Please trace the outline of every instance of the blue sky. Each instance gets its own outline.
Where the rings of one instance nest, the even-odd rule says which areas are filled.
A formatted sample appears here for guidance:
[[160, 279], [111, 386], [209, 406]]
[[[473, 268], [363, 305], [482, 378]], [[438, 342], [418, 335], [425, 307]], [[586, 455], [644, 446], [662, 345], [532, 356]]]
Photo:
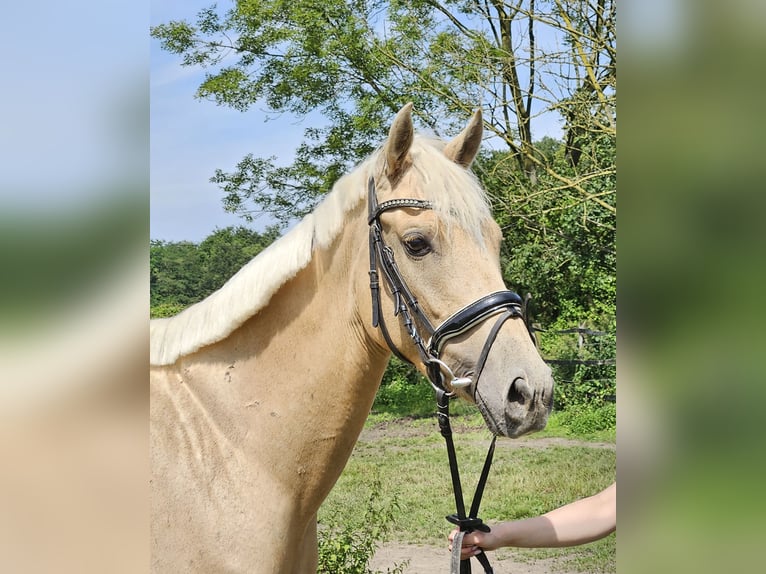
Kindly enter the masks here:
[[[150, 231], [151, 239], [200, 241], [216, 229], [232, 225], [247, 225], [242, 218], [225, 212], [221, 203], [222, 193], [218, 186], [209, 182], [217, 167], [229, 172], [248, 152], [258, 156], [275, 156], [289, 160], [301, 139], [304, 126], [292, 117], [267, 121], [267, 114], [255, 107], [243, 113], [211, 102], [194, 98], [194, 93], [205, 74], [202, 70], [180, 66], [180, 57], [161, 51], [158, 40], [151, 39], [150, 85], [151, 177]], [[193, 20], [198, 10], [211, 4], [213, 0], [154, 0], [152, 4], [151, 25], [180, 19]], [[263, 222], [256, 220], [252, 225], [256, 228], [262, 227]]]
[[[194, 98], [195, 91], [204, 76], [204, 70], [180, 66], [180, 57], [162, 51], [157, 40], [151, 39], [150, 86], [151, 173], [150, 238], [171, 241], [201, 241], [216, 229], [232, 225], [249, 225], [257, 229], [263, 228], [269, 221], [257, 219], [253, 224], [248, 224], [240, 217], [223, 211], [221, 189], [209, 180], [217, 168], [230, 172], [239, 160], [250, 152], [257, 157], [277, 156], [279, 162], [289, 163], [310, 121], [286, 116], [275, 118], [256, 106], [242, 112]], [[199, 10], [212, 4], [214, 0], [153, 0], [151, 7], [151, 25], [182, 19], [193, 21]], [[546, 134], [560, 137], [560, 119], [556, 116], [535, 120], [535, 137], [539, 138]], [[219, 2], [219, 7], [225, 8], [229, 2]]]
[[132, 183], [146, 168], [137, 150], [145, 140], [146, 123], [140, 112], [146, 89], [146, 61], [148, 53], [144, 31], [148, 23], [148, 9], [142, 10], [126, 0], [95, 4], [79, 0], [74, 2], [10, 2], [3, 6], [3, 32], [0, 36], [0, 50], [3, 54], [3, 88], [0, 93], [3, 116], [0, 132], [0, 166], [2, 211], [32, 209], [35, 214], [57, 214], [82, 208], [127, 174]]

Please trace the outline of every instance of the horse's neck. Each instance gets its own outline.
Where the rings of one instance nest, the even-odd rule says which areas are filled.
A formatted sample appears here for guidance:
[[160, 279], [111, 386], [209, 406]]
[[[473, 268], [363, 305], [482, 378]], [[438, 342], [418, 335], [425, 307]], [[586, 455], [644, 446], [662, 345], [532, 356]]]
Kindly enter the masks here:
[[370, 341], [364, 321], [370, 318], [360, 316], [355, 290], [351, 283], [365, 270], [355, 269], [364, 258], [359, 246], [367, 246], [363, 227], [356, 225], [346, 230], [326, 249], [315, 254], [310, 264], [284, 285], [273, 297], [268, 306], [248, 321], [226, 340], [198, 353], [190, 370], [200, 375], [195, 377], [201, 404], [210, 403], [219, 427], [227, 427], [231, 442], [262, 464], [276, 464], [283, 468], [320, 473], [304, 488], [315, 490], [321, 498], [328, 492], [348, 458], [370, 408], [389, 355]]

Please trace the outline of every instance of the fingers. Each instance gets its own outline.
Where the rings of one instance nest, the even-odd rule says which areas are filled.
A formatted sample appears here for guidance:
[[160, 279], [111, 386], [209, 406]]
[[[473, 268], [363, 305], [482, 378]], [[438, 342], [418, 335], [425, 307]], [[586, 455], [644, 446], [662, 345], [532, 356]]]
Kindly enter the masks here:
[[[461, 555], [461, 559], [466, 559], [478, 555], [483, 550], [477, 545], [478, 541], [476, 536], [473, 532], [465, 535], [462, 542]], [[449, 551], [452, 552], [453, 548], [453, 543], [455, 535], [460, 531], [456, 528], [448, 535], [449, 543]]]
[[[482, 550], [478, 546], [474, 545], [467, 546], [463, 546], [461, 549], [461, 559], [467, 559], [474, 556], [478, 555]], [[452, 552], [453, 548], [453, 544], [449, 544], [449, 551]]]
[[[478, 541], [475, 533], [469, 533], [464, 536], [462, 544], [464, 548], [469, 545], [477, 545]], [[448, 536], [448, 541], [453, 542], [456, 535], [459, 531], [459, 529], [454, 529]]]

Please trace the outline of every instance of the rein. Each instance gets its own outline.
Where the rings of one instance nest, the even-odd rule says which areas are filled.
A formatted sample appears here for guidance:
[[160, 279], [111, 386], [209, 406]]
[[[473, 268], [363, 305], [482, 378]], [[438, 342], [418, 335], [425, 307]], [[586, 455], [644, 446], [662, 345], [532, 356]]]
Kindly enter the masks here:
[[[510, 318], [519, 317], [526, 321], [524, 310], [524, 302], [518, 294], [508, 290], [488, 294], [459, 310], [435, 328], [423, 312], [396, 265], [393, 250], [383, 241], [380, 215], [386, 211], [399, 208], [432, 209], [433, 205], [429, 201], [414, 199], [394, 199], [377, 204], [374, 177], [368, 179], [368, 223], [369, 227], [370, 285], [372, 300], [372, 327], [379, 327], [390, 350], [401, 360], [410, 363], [392, 341], [381, 310], [379, 267], [394, 299], [394, 315], [398, 316], [418, 351], [436, 395], [437, 412], [440, 431], [446, 443], [457, 512], [446, 517], [448, 521], [458, 526], [459, 530], [453, 541], [451, 573], [471, 574], [470, 559], [460, 560], [463, 535], [477, 529], [488, 533], [490, 529], [478, 516], [478, 511], [494, 453], [496, 435], [492, 439], [469, 512], [466, 513], [449, 416], [449, 400], [455, 397], [454, 388], [471, 386], [472, 378], [460, 378], [439, 358], [443, 347], [451, 339], [471, 330], [491, 317], [499, 315], [482, 349], [475, 372], [477, 386], [490, 350], [503, 324]], [[493, 570], [485, 553], [481, 552], [476, 557], [484, 569], [485, 574], [492, 574]], [[444, 379], [445, 372], [450, 377], [449, 390]], [[419, 329], [424, 331], [426, 340]]]

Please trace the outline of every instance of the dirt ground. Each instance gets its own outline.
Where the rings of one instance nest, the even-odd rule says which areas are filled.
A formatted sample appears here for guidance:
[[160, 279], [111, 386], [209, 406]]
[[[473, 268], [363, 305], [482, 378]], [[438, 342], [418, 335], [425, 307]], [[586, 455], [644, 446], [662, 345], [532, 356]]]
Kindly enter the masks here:
[[[440, 548], [428, 546], [399, 544], [389, 544], [381, 546], [370, 562], [371, 570], [384, 572], [408, 561], [408, 565], [404, 569], [405, 574], [449, 574], [451, 557], [446, 544]], [[574, 571], [561, 570], [555, 567], [556, 559], [546, 559], [523, 561], [516, 559], [507, 552], [493, 552], [488, 555], [495, 574], [548, 574], [552, 572], [559, 574], [581, 574]], [[472, 560], [472, 572], [476, 574], [484, 571], [476, 560]]]

